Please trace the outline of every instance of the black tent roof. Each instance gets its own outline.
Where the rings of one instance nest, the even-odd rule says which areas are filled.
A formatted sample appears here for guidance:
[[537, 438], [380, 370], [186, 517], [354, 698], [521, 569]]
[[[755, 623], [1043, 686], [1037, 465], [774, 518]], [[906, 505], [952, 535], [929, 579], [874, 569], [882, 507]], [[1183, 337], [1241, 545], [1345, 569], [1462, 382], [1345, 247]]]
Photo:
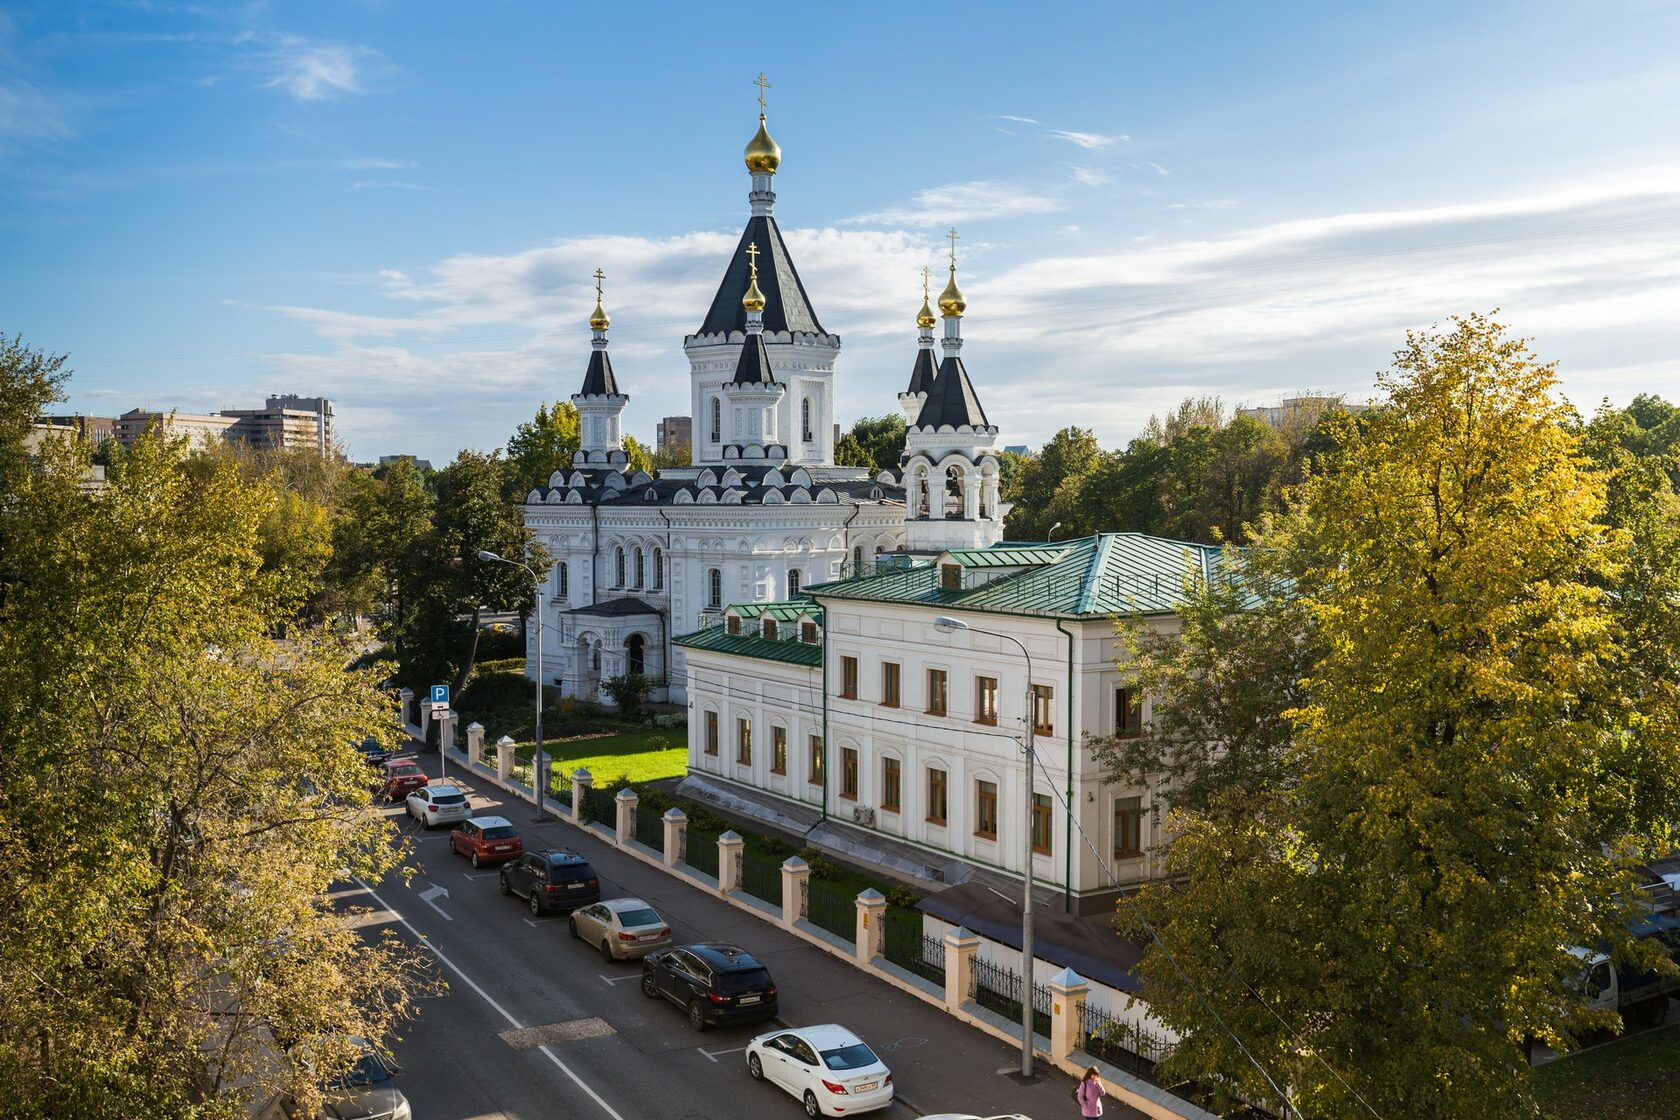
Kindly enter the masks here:
[[580, 394], [584, 396], [599, 395], [621, 395], [615, 379], [609, 357], [604, 349], [592, 351]]
[[766, 300], [763, 316], [763, 330], [775, 332], [795, 331], [822, 334], [827, 333], [817, 319], [773, 217], [755, 216], [750, 219], [731, 258], [711, 306], [697, 334], [714, 334], [746, 330], [746, 313], [740, 302], [748, 287], [750, 270], [747, 249], [751, 242], [760, 249], [758, 285]]
[[955, 427], [969, 426], [978, 428], [989, 426], [988, 420], [969, 379], [960, 357], [952, 355], [943, 360], [915, 423], [916, 427], [932, 429], [947, 425]]

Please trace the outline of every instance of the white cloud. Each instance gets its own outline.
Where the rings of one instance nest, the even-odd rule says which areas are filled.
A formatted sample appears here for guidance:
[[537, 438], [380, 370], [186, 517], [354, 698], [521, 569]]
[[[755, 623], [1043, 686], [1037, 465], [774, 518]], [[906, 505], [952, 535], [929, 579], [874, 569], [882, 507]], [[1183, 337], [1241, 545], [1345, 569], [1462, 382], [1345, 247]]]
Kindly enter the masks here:
[[1083, 185], [1095, 187], [1112, 183], [1112, 177], [1109, 173], [1096, 168], [1080, 166], [1074, 166], [1071, 173], [1074, 180]]
[[1158, 176], [1167, 177], [1170, 173], [1167, 169], [1158, 163], [1146, 160], [1138, 163], [1129, 164], [1133, 169], [1140, 170], [1146, 169], [1154, 171]]
[[993, 119], [1003, 120], [1032, 125], [1037, 125], [1041, 122], [1033, 118], [1023, 116], [1004, 114], [995, 115]]
[[419, 184], [410, 181], [394, 180], [356, 180], [350, 185], [352, 190], [360, 190], [376, 188], [385, 188], [415, 190], [421, 189]]
[[1125, 134], [1107, 135], [1089, 132], [1055, 129], [1049, 129], [1049, 135], [1067, 141], [1087, 150], [1094, 150], [1108, 147], [1120, 142], [1128, 141], [1130, 137]]
[[300, 102], [319, 101], [340, 95], [364, 93], [364, 69], [381, 56], [366, 48], [328, 42], [316, 43], [294, 36], [282, 36], [268, 55], [273, 73], [265, 85], [271, 88], [283, 88]]
[[340, 160], [337, 167], [348, 170], [392, 170], [408, 168], [415, 165], [411, 161], [407, 161], [370, 157]]
[[923, 189], [915, 195], [910, 206], [879, 211], [846, 220], [848, 224], [877, 224], [891, 226], [940, 225], [984, 219], [1003, 218], [1048, 213], [1062, 209], [1062, 203], [1055, 198], [1032, 194], [1011, 185], [984, 180], [977, 180]]

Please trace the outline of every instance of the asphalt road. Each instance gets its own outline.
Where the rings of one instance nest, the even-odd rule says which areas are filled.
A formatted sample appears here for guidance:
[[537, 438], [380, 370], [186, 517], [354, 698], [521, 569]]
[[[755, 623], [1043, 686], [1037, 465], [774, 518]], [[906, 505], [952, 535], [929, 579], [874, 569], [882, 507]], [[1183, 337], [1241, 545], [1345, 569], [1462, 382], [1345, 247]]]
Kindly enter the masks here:
[[[743, 1049], [752, 1037], [775, 1026], [839, 1022], [869, 1042], [893, 1071], [898, 1101], [873, 1116], [901, 1120], [927, 1112], [1020, 1113], [1040, 1119], [1070, 1114], [1072, 1080], [1056, 1071], [1024, 1084], [1015, 1075], [1019, 1052], [704, 891], [646, 865], [566, 823], [534, 823], [532, 808], [485, 784], [471, 797], [475, 813], [513, 819], [530, 849], [571, 846], [590, 859], [602, 881], [603, 898], [632, 895], [650, 902], [672, 926], [678, 943], [720, 939], [738, 943], [766, 962], [779, 986], [782, 1018], [773, 1024], [691, 1031], [680, 1009], [639, 992], [639, 963], [610, 963], [569, 936], [564, 915], [533, 919], [520, 899], [501, 896], [493, 867], [474, 872], [462, 857], [451, 855], [445, 827], [429, 833], [403, 816], [400, 804], [387, 810], [414, 838], [416, 875], [409, 882], [348, 886], [342, 901], [374, 909], [362, 920], [370, 928], [394, 927], [435, 951], [450, 991], [426, 1001], [394, 1047], [402, 1085], [418, 1120], [529, 1120], [558, 1117], [586, 1120], [714, 1120], [803, 1116], [801, 1104], [778, 1088], [749, 1079]], [[508, 1033], [528, 1028], [549, 1028], [550, 1044]], [[1142, 1115], [1110, 1101], [1110, 1118]], [[422, 765], [435, 774], [438, 758], [422, 755]]]

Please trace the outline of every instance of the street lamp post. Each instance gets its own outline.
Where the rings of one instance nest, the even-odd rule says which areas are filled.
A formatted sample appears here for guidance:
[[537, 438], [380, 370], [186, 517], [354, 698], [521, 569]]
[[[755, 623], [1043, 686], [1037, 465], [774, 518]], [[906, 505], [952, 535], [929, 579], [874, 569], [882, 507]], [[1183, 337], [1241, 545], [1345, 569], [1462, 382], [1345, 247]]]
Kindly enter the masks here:
[[1021, 1075], [1029, 1079], [1035, 1070], [1033, 1053], [1035, 973], [1033, 939], [1033, 846], [1034, 732], [1036, 716], [1031, 656], [1024, 644], [1009, 634], [972, 627], [962, 620], [949, 616], [937, 616], [933, 625], [942, 632], [967, 631], [991, 636], [1012, 642], [1020, 649], [1026, 664], [1027, 678], [1025, 693], [1026, 704], [1025, 759], [1025, 827], [1023, 853], [1022, 950], [1023, 965]]
[[545, 822], [544, 803], [546, 780], [544, 769], [543, 733], [544, 670], [542, 650], [543, 619], [542, 582], [526, 563], [508, 560], [488, 550], [479, 550], [476, 555], [480, 561], [504, 563], [521, 569], [531, 577], [535, 589], [536, 643], [536, 697], [535, 748], [533, 762], [533, 785], [535, 792], [536, 822]]

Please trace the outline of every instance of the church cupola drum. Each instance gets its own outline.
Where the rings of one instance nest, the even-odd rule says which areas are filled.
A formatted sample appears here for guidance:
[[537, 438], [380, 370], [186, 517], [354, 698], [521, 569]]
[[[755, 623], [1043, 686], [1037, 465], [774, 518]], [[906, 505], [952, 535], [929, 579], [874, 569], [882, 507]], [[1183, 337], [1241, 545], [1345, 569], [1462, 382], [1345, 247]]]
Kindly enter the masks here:
[[610, 326], [610, 319], [603, 307], [603, 272], [598, 268], [595, 274], [597, 302], [589, 321], [592, 332], [591, 354], [581, 389], [570, 399], [579, 412], [580, 446], [574, 457], [574, 465], [624, 462], [626, 457], [622, 447], [622, 414], [628, 402], [628, 396], [620, 392], [608, 354], [607, 331]]
[[834, 366], [842, 342], [822, 325], [804, 287], [774, 214], [776, 199], [773, 183], [782, 166], [782, 149], [768, 132], [766, 91], [772, 86], [762, 73], [758, 78], [759, 125], [743, 154], [750, 181], [748, 219], [700, 328], [683, 342], [690, 366], [693, 433], [692, 454], [695, 464], [725, 464], [742, 458], [747, 450], [733, 436], [727, 385], [731, 382], [749, 333], [748, 312], [742, 301], [756, 263], [756, 285], [764, 302], [758, 326], [767, 366], [783, 390], [766, 430], [774, 430], [789, 462], [815, 467], [833, 466]]

